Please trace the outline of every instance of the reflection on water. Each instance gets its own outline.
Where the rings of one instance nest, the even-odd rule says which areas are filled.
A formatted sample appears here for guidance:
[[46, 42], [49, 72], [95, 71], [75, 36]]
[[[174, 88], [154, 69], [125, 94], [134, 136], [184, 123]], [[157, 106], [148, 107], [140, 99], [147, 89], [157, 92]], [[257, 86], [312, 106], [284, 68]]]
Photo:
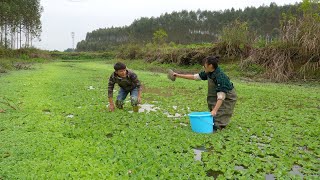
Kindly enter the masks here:
[[182, 116], [181, 114], [177, 113], [176, 113], [173, 115], [168, 112], [163, 113], [168, 116], [166, 117], [174, 118], [178, 118]]
[[70, 114], [65, 117], [69, 118], [73, 118], [75, 116], [72, 114]]
[[147, 112], [147, 113], [151, 111], [155, 112], [156, 111], [160, 108], [153, 106], [155, 105], [149, 104], [142, 104], [140, 105], [139, 106], [139, 113], [143, 112]]
[[235, 170], [244, 170], [246, 169], [242, 166], [235, 166]]
[[[139, 111], [137, 112], [142, 113], [144, 113], [155, 112], [159, 110], [160, 110], [160, 108], [155, 106], [156, 105], [151, 104], [147, 104], [147, 103], [145, 104], [140, 104], [139, 107]], [[171, 114], [168, 112], [164, 112], [163, 115], [164, 113], [167, 117], [174, 118], [178, 118], [182, 117], [182, 115], [178, 113], [172, 114]], [[134, 112], [131, 110], [127, 112], [132, 113]], [[178, 106], [173, 106], [174, 109], [178, 108], [176, 107]]]
[[275, 180], [275, 176], [272, 174], [266, 174], [265, 179], [266, 180]]
[[[147, 104], [141, 104], [139, 106], [138, 104], [139, 108], [138, 112], [140, 113], [144, 113], [155, 112], [159, 110], [160, 110], [160, 108], [155, 106], [156, 105], [145, 103]], [[170, 118], [179, 118], [183, 116], [184, 115], [182, 115], [178, 113], [170, 114], [170, 113], [166, 111], [166, 112], [162, 113], [165, 115]], [[172, 105], [173, 109], [177, 110], [177, 106], [173, 106]], [[127, 112], [132, 113], [134, 112], [131, 110]], [[125, 102], [130, 103], [129, 99], [128, 101]], [[155, 102], [156, 104], [156, 101], [152, 101]]]
[[[205, 148], [204, 146], [193, 147], [193, 151], [195, 155], [194, 158], [195, 161], [199, 161], [202, 162], [202, 152], [208, 152], [213, 153], [213, 149], [209, 148]], [[300, 176], [301, 179], [305, 178], [303, 173], [301, 173], [302, 169], [302, 167], [298, 165], [293, 165], [292, 169], [288, 174], [296, 176]], [[207, 176], [212, 177], [215, 179], [216, 178], [220, 175], [223, 175], [223, 172], [219, 171], [215, 171], [211, 169], [210, 168], [207, 172]], [[246, 167], [242, 165], [236, 165], [234, 168], [234, 170], [239, 171], [246, 171], [248, 167]], [[265, 174], [265, 180], [275, 180], [276, 178], [274, 174]], [[205, 161], [204, 164], [206, 163]]]
[[96, 89], [92, 86], [89, 86], [88, 89], [89, 90], [91, 90]]
[[298, 165], [294, 165], [292, 168], [292, 171], [289, 172], [289, 174], [295, 175], [299, 175], [302, 179], [304, 175], [299, 171], [303, 168], [302, 167]]
[[194, 159], [197, 161], [201, 161], [201, 156], [202, 152], [204, 152], [209, 151], [203, 146], [199, 146], [201, 147], [197, 147], [193, 149], [193, 150], [195, 154]]
[[[139, 107], [139, 108], [138, 112], [140, 113], [144, 113], [155, 112], [160, 109], [160, 108], [153, 106], [155, 105], [149, 104], [145, 103], [147, 104], [142, 104], [138, 105]], [[127, 112], [132, 113], [134, 112], [131, 110]]]

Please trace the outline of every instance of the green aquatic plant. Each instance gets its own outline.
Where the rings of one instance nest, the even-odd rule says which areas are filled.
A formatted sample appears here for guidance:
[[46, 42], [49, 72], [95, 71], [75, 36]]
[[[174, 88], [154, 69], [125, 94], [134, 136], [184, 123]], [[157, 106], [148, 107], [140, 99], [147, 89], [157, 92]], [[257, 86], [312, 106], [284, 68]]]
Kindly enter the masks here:
[[[0, 97], [6, 97], [17, 110], [0, 103], [0, 109], [6, 110], [0, 116], [0, 179], [63, 179], [67, 178], [120, 179], [213, 179], [262, 179], [269, 175], [278, 179], [301, 178], [301, 175], [290, 174], [294, 165], [301, 166], [300, 171], [305, 179], [314, 179], [318, 176], [319, 150], [319, 94], [320, 86], [247, 82], [235, 79], [234, 83], [239, 95], [239, 99], [232, 122], [226, 129], [210, 134], [200, 134], [192, 132], [187, 114], [194, 111], [207, 111], [206, 98], [206, 82], [177, 80], [173, 83], [167, 79], [166, 74], [144, 71], [136, 71], [144, 87], [142, 103], [156, 105], [157, 111], [132, 113], [130, 102], [125, 103], [123, 110], [116, 109], [114, 113], [107, 110], [107, 89], [108, 77], [113, 70], [111, 65], [101, 61], [91, 61], [71, 62], [57, 62], [40, 65], [31, 71], [16, 71], [0, 78]], [[202, 146], [201, 161], [196, 161], [193, 149]], [[179, 113], [181, 117], [168, 117], [167, 112], [172, 114]]]

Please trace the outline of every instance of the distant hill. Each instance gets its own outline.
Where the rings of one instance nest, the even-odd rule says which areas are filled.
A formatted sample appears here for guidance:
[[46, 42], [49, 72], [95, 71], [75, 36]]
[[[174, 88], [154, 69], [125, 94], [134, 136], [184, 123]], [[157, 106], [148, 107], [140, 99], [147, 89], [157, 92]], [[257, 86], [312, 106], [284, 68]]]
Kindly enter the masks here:
[[139, 43], [144, 44], [152, 42], [153, 34], [156, 30], [163, 29], [168, 35], [167, 42], [172, 42], [180, 44], [203, 43], [213, 42], [217, 40], [223, 27], [237, 19], [248, 23], [250, 30], [256, 33], [257, 36], [265, 36], [270, 38], [278, 36], [281, 18], [284, 13], [288, 15], [300, 16], [303, 14], [299, 10], [299, 4], [279, 6], [275, 3], [272, 3], [268, 6], [252, 7], [248, 7], [243, 10], [241, 9], [235, 10], [234, 8], [222, 11], [187, 11], [185, 10], [178, 12], [167, 13], [163, 14], [159, 17], [143, 17], [134, 21], [131, 25], [122, 27], [114, 27], [95, 30], [86, 34], [86, 39], [77, 44], [77, 51], [94, 51], [111, 49], [119, 45], [129, 43]]

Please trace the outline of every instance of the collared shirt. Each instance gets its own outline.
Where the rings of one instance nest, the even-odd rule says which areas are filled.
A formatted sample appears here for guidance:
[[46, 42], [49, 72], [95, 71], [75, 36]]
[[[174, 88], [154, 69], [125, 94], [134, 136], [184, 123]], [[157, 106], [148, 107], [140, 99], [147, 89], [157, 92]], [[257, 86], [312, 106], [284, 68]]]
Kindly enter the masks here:
[[113, 92], [114, 86], [116, 83], [122, 88], [126, 91], [130, 91], [134, 89], [135, 88], [139, 88], [140, 91], [141, 85], [140, 81], [139, 81], [137, 76], [133, 71], [129, 70], [127, 70], [127, 76], [124, 78], [121, 77], [116, 74], [115, 72], [111, 74], [110, 79], [109, 77], [108, 90], [108, 98], [113, 97]]
[[199, 74], [200, 78], [203, 80], [208, 80], [208, 78], [212, 79], [214, 82], [216, 86], [216, 91], [219, 92], [224, 92], [226, 93], [230, 91], [234, 88], [233, 84], [230, 80], [228, 76], [219, 68], [221, 67], [217, 67], [217, 69], [215, 69], [215, 71], [208, 73], [204, 72], [206, 71], [201, 71]]

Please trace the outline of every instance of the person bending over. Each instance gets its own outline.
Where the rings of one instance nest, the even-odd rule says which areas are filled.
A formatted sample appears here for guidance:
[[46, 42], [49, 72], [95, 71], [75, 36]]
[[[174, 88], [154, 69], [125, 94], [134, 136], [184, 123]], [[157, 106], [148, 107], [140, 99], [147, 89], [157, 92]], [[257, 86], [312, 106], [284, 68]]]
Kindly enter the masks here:
[[109, 110], [113, 112], [115, 108], [113, 100], [113, 94], [114, 84], [118, 84], [120, 88], [116, 101], [116, 107], [120, 109], [123, 109], [124, 101], [129, 93], [130, 93], [131, 100], [131, 104], [134, 112], [138, 112], [138, 105], [141, 101], [141, 94], [142, 90], [140, 81], [138, 79], [137, 75], [132, 71], [127, 69], [126, 65], [124, 63], [118, 62], [114, 65], [114, 71], [109, 78], [108, 89]]
[[228, 76], [221, 70], [218, 64], [219, 57], [215, 56], [210, 56], [203, 59], [204, 70], [197, 74], [179, 74], [172, 71], [172, 75], [175, 77], [193, 80], [208, 80], [208, 87], [207, 100], [208, 108], [215, 120], [214, 125], [214, 129], [222, 129], [226, 127], [229, 123], [232, 116], [237, 99], [237, 95], [233, 84], [230, 80]]

